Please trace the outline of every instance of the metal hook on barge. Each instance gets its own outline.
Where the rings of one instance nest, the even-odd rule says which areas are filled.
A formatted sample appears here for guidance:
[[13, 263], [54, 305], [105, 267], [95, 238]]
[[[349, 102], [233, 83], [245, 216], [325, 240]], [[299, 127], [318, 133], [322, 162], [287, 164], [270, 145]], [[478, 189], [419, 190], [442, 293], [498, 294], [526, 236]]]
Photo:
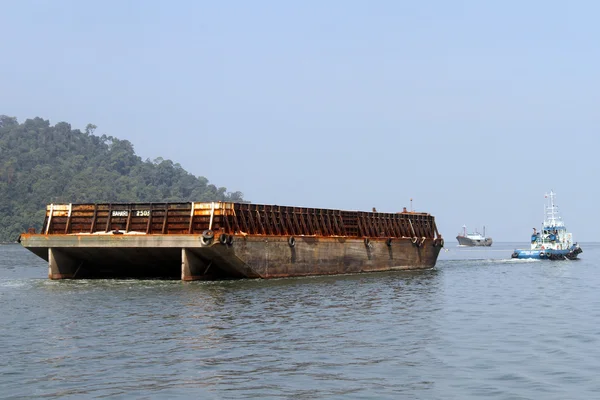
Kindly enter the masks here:
[[42, 233], [22, 233], [19, 240], [23, 246], [48, 262], [50, 279], [139, 278], [158, 278], [192, 280], [271, 278], [433, 268], [444, 241], [437, 229], [434, 217], [429, 214], [404, 210], [398, 213], [369, 212], [224, 202], [178, 203], [48, 204]]

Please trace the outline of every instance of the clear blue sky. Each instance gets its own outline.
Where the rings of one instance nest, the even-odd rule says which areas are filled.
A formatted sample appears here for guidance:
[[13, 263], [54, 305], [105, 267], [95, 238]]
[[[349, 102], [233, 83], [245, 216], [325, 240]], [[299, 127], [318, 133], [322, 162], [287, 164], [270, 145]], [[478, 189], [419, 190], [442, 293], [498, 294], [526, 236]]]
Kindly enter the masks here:
[[46, 1], [16, 0], [0, 3], [0, 113], [17, 117], [20, 122], [40, 115], [54, 124], [63, 120], [82, 130], [88, 122], [98, 125], [97, 133], [129, 140], [142, 159], [162, 157], [181, 164], [185, 169], [231, 191], [242, 191], [251, 202], [345, 209], [399, 211], [413, 199], [414, 209], [435, 214], [440, 230], [451, 244], [463, 225], [485, 231], [497, 241], [527, 241], [532, 227], [541, 225], [545, 192], [554, 189], [566, 223], [577, 241], [596, 241], [599, 158], [600, 36], [600, 2], [592, 1], [202, 1]]

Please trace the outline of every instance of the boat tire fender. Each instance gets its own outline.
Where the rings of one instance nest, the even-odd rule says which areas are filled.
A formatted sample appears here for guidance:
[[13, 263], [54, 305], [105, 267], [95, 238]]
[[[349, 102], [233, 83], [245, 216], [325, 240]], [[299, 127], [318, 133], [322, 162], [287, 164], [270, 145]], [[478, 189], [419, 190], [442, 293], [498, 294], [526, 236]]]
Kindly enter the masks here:
[[388, 238], [386, 241], [386, 245], [389, 247], [391, 247], [392, 243], [392, 238]]
[[233, 245], [234, 240], [234, 236], [232, 235], [228, 235], [227, 237], [226, 244], [229, 246]]
[[202, 234], [202, 242], [206, 245], [210, 244], [214, 238], [214, 232], [211, 230], [204, 230]]
[[219, 236], [219, 241], [222, 245], [226, 245], [227, 241], [227, 235], [223, 233]]
[[288, 245], [292, 248], [294, 248], [296, 243], [296, 241], [294, 237], [292, 236], [291, 235], [288, 239]]
[[546, 257], [545, 256], [545, 254], [543, 251], [539, 253], [539, 257], [542, 258]]

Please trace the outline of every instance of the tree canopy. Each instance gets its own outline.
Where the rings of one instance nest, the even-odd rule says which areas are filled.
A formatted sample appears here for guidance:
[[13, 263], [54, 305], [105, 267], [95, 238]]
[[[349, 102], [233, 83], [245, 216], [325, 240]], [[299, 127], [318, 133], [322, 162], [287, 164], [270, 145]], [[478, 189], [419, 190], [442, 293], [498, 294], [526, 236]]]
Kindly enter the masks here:
[[48, 121], [41, 118], [28, 119], [20, 125], [16, 118], [0, 115], [0, 242], [14, 242], [19, 234], [33, 227], [39, 232], [44, 219], [46, 205], [50, 203], [85, 203], [215, 201], [243, 201], [243, 194], [239, 192], [227, 192], [227, 188], [214, 186], [203, 176], [196, 177], [183, 169], [179, 164], [160, 158], [144, 161], [136, 155], [132, 144], [128, 141], [105, 135], [99, 136], [94, 135], [96, 125], [88, 124], [84, 133], [65, 122], [60, 122], [52, 127]]

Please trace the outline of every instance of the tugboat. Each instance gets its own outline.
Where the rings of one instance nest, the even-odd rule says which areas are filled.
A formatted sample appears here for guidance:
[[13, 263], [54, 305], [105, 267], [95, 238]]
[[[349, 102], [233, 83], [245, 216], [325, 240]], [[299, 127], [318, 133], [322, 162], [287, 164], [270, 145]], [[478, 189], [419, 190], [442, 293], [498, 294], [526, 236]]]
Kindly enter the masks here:
[[531, 237], [531, 246], [529, 250], [515, 249], [512, 255], [512, 258], [526, 259], [573, 260], [583, 251], [577, 243], [573, 243], [573, 234], [567, 231], [562, 219], [558, 214], [558, 208], [554, 202], [555, 193], [552, 191], [544, 196], [547, 200], [545, 207], [545, 218], [542, 224], [541, 231], [538, 232], [536, 228], [533, 228], [533, 233]]
[[483, 229], [483, 235], [476, 231], [473, 233], [467, 233], [466, 227], [467, 226], [463, 225], [463, 232], [458, 234], [456, 238], [459, 243], [459, 246], [492, 246], [492, 237], [485, 237], [485, 226]]

